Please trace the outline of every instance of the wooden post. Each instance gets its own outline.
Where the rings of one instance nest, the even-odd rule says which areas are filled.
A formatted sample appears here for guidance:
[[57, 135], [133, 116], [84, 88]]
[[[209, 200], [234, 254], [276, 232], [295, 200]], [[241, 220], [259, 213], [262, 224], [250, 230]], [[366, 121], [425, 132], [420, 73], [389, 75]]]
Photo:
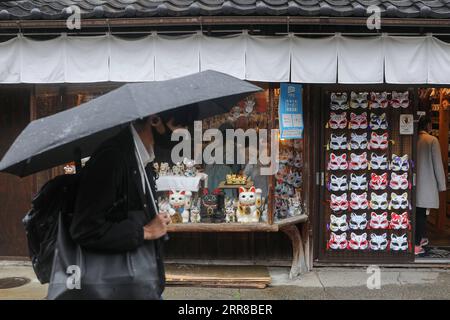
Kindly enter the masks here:
[[[275, 122], [274, 103], [274, 87], [272, 83], [269, 86], [269, 108], [268, 131], [268, 146], [270, 146], [272, 142], [271, 139], [271, 131], [274, 127]], [[274, 175], [267, 176], [269, 180], [268, 201], [268, 223], [273, 225], [274, 219], [274, 213], [275, 215], [274, 208]], [[270, 156], [272, 157], [272, 153]]]
[[[442, 159], [444, 167], [446, 181], [448, 181], [448, 162], [449, 138], [448, 140], [449, 132], [449, 112], [448, 108], [444, 109], [443, 104], [445, 90], [441, 89], [440, 96], [439, 121], [439, 139]], [[436, 222], [436, 228], [440, 231], [444, 230], [446, 220], [447, 204], [447, 196], [446, 192], [441, 192], [439, 196], [439, 208], [437, 217]]]

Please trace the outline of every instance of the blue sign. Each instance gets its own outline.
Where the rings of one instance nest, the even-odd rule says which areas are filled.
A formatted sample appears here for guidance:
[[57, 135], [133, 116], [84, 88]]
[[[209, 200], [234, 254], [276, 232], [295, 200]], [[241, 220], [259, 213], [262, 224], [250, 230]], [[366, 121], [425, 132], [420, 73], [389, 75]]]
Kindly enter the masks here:
[[279, 104], [279, 117], [280, 139], [302, 139], [304, 127], [303, 119], [302, 100], [302, 85], [298, 84], [281, 83], [280, 87]]

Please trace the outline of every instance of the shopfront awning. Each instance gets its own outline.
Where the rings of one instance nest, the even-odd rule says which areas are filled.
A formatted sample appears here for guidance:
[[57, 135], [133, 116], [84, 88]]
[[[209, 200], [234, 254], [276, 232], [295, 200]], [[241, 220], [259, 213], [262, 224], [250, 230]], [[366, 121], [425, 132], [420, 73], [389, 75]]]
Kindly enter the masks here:
[[450, 84], [450, 45], [432, 36], [417, 37], [395, 36], [363, 37], [349, 37], [338, 35], [322, 38], [306, 38], [290, 35], [279, 37], [252, 36], [245, 34], [219, 38], [198, 34], [174, 37], [153, 34], [140, 39], [127, 39], [114, 36], [76, 37], [62, 35], [55, 39], [42, 41], [20, 36], [0, 44], [0, 83], [84, 83], [109, 81], [118, 82], [152, 81], [165, 80], [209, 69], [227, 73], [245, 80], [271, 82], [327, 83], [358, 84], [366, 83], [417, 84]]

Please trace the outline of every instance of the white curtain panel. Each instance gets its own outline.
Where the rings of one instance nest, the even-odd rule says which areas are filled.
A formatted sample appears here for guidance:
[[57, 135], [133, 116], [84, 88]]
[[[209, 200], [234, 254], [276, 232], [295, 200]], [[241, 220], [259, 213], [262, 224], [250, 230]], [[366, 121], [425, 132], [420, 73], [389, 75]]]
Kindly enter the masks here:
[[54, 39], [42, 41], [29, 39], [24, 37], [19, 37], [21, 49], [21, 82], [26, 83], [60, 83], [65, 81], [64, 66], [64, 41], [62, 41], [60, 37]]
[[337, 42], [336, 37], [331, 37], [316, 39], [292, 37], [291, 56], [292, 61], [291, 68], [291, 82], [312, 83], [336, 83], [337, 75]]
[[78, 83], [101, 82], [109, 80], [109, 45], [108, 36], [98, 36], [94, 37], [68, 37], [64, 39], [66, 44], [65, 51], [65, 81], [68, 82]]
[[254, 81], [275, 82], [290, 82], [290, 56], [291, 48], [290, 37], [271, 37], [247, 36], [246, 65], [246, 79]]
[[384, 56], [382, 38], [380, 37], [354, 38], [337, 36], [338, 46], [338, 83], [347, 84], [355, 83], [360, 84], [365, 83], [369, 84], [376, 83], [384, 83]]
[[245, 64], [246, 42], [246, 37], [242, 35], [237, 36], [225, 37], [219, 38], [202, 36], [200, 39], [200, 67], [201, 71], [210, 70], [226, 73], [241, 79], [245, 79]]
[[20, 57], [20, 42], [18, 38], [14, 38], [0, 44], [0, 83], [20, 83], [21, 60]]
[[428, 82], [438, 84], [450, 84], [450, 44], [444, 42], [438, 39], [431, 37], [427, 39], [429, 57], [428, 55]]
[[154, 36], [148, 36], [141, 39], [125, 39], [117, 37], [110, 37], [109, 41], [110, 49], [110, 64], [109, 77], [111, 81], [124, 82], [147, 81], [155, 81], [154, 56]]
[[182, 76], [209, 69], [220, 71], [247, 80], [268, 82], [331, 83], [379, 83], [406, 84], [450, 84], [450, 45], [433, 37], [394, 37], [390, 36], [358, 38], [336, 36], [316, 39], [296, 37], [291, 35], [282, 37], [267, 37], [243, 35], [220, 38], [214, 38], [196, 35], [174, 37], [154, 35], [139, 39], [126, 39], [110, 36], [84, 37], [69, 37], [64, 35], [50, 40], [36, 40], [20, 36], [0, 44], [0, 83], [60, 83], [64, 82], [83, 83], [109, 81], [126, 82], [164, 80]]
[[195, 73], [200, 71], [199, 52], [200, 40], [198, 35], [186, 36], [178, 37], [180, 36], [158, 36], [155, 37], [155, 80], [159, 81], [166, 80], [191, 74]]
[[428, 54], [426, 37], [383, 37], [385, 56], [385, 77], [387, 83], [398, 84], [420, 84], [428, 82]]

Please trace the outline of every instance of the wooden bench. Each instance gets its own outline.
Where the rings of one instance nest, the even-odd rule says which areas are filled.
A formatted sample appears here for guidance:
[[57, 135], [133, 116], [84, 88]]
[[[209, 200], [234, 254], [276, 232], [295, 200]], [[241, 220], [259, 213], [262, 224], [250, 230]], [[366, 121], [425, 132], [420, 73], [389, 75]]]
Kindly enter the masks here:
[[[199, 232], [281, 232], [285, 233], [290, 239], [292, 244], [293, 256], [290, 273], [290, 278], [293, 279], [301, 274], [309, 271], [311, 267], [309, 261], [309, 238], [307, 233], [302, 235], [297, 225], [300, 224], [305, 224], [308, 220], [308, 215], [301, 215], [285, 219], [272, 224], [264, 223], [207, 223], [186, 223], [172, 224], [168, 226], [168, 232], [190, 232], [194, 233]], [[305, 242], [303, 242], [303, 237], [305, 238]]]

